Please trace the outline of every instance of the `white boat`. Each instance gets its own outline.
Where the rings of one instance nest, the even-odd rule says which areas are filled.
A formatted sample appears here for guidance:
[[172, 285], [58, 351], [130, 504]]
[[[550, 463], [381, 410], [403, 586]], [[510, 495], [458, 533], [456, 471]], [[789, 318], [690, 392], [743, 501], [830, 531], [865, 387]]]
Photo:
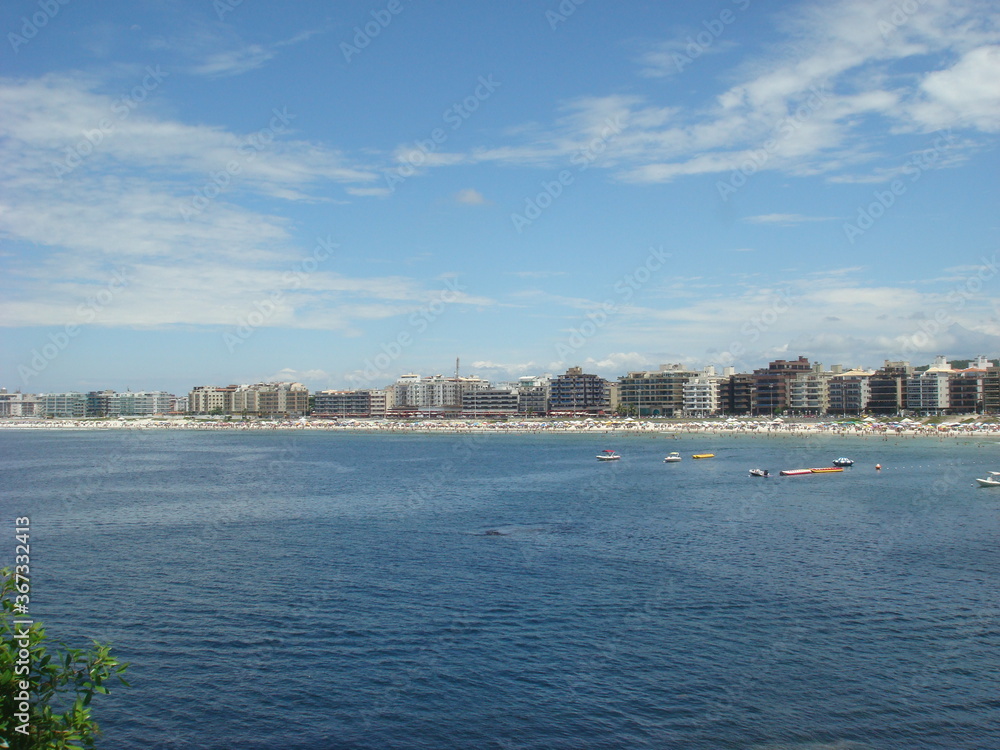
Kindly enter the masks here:
[[769, 471], [765, 469], [749, 469], [749, 475], [755, 477], [769, 477]]
[[989, 471], [990, 478], [976, 478], [976, 482], [982, 487], [1000, 487], [1000, 472]]
[[601, 461], [611, 461], [620, 459], [620, 455], [612, 450], [604, 450], [602, 453], [597, 455], [596, 458]]
[[682, 460], [682, 458], [679, 452], [670, 452], [663, 460], [663, 462], [678, 462]]
[[845, 457], [841, 457], [836, 459], [832, 462], [833, 466], [840, 467], [848, 467], [853, 466], [854, 462], [853, 460]]

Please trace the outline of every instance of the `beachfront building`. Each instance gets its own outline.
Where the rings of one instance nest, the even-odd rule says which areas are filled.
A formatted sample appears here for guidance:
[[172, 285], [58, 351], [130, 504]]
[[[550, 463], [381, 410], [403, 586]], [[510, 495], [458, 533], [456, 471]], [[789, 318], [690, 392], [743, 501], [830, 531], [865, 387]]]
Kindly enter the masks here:
[[393, 386], [392, 407], [386, 407], [390, 413], [415, 413], [456, 414], [462, 411], [464, 394], [488, 389], [490, 385], [488, 381], [477, 377], [466, 377], [437, 375], [422, 377], [418, 374], [410, 373], [400, 377]]
[[87, 398], [85, 394], [77, 392], [69, 392], [65, 393], [48, 393], [38, 394], [38, 403], [36, 407], [36, 412], [39, 416], [57, 418], [69, 418], [78, 419], [86, 416]]
[[312, 416], [323, 417], [367, 417], [372, 415], [372, 391], [368, 389], [360, 389], [358, 390], [326, 390], [315, 393], [312, 411]]
[[134, 392], [128, 391], [121, 393], [109, 390], [87, 392], [86, 397], [86, 413], [88, 417], [129, 416], [148, 416], [156, 414], [165, 414], [175, 410], [177, 397], [172, 394], [163, 391], [147, 392]]
[[415, 373], [407, 373], [399, 377], [394, 385], [390, 386], [387, 390], [391, 390], [391, 394], [388, 398], [392, 405], [387, 407], [387, 411], [398, 413], [403, 412], [416, 412], [423, 406], [424, 398], [420, 375]]
[[829, 382], [829, 413], [837, 415], [855, 415], [859, 416], [865, 412], [871, 395], [870, 378], [875, 372], [856, 368], [844, 372], [840, 366], [834, 366]]
[[883, 367], [876, 370], [869, 381], [870, 394], [867, 411], [875, 415], [896, 415], [906, 408], [907, 383], [913, 372], [913, 368], [908, 361], [897, 361], [885, 360]]
[[980, 355], [966, 368], [953, 370], [949, 380], [949, 400], [951, 413], [983, 413], [985, 409], [985, 394], [987, 374], [994, 363]]
[[513, 415], [518, 412], [518, 404], [519, 400], [516, 388], [488, 388], [490, 389], [473, 390], [463, 394], [462, 412], [468, 416]]
[[214, 414], [219, 415], [232, 413], [232, 393], [240, 386], [230, 385], [225, 387], [213, 386], [196, 386], [189, 392], [188, 401], [188, 413], [197, 414]]
[[225, 386], [197, 386], [188, 394], [188, 413], [198, 414], [237, 415], [244, 417], [286, 417], [306, 415], [309, 405], [309, 391], [303, 384], [292, 382], [274, 382]]
[[516, 386], [518, 397], [518, 412], [527, 415], [544, 415], [549, 411], [550, 375], [526, 376], [518, 378]]
[[86, 413], [88, 417], [105, 417], [109, 415], [111, 400], [115, 395], [114, 390], [88, 391], [86, 398]]
[[921, 372], [916, 372], [908, 379], [907, 388], [907, 409], [913, 411], [922, 416], [931, 416], [945, 414], [950, 410], [950, 393], [949, 382], [954, 371], [944, 356], [939, 355], [935, 359], [934, 363]]
[[722, 376], [717, 375], [714, 366], [706, 366], [702, 373], [688, 380], [682, 387], [684, 415], [692, 417], [708, 417], [718, 415], [722, 410], [724, 403], [724, 388], [733, 372], [733, 368], [726, 367]]
[[757, 412], [757, 402], [755, 384], [755, 376], [748, 373], [733, 373], [722, 386], [721, 394], [722, 402], [721, 407], [723, 412], [732, 415], [749, 415]]
[[[136, 392], [127, 391], [123, 393], [112, 393], [107, 399], [107, 416], [147, 416], [157, 414], [165, 414], [173, 410], [175, 399], [174, 395], [163, 391], [147, 392], [148, 391]], [[88, 395], [88, 407], [89, 405], [90, 393]]]
[[309, 409], [309, 391], [305, 385], [295, 382], [270, 382], [242, 385], [236, 387], [232, 394], [231, 414], [247, 417], [251, 416], [262, 417], [291, 417], [305, 415]]
[[370, 416], [381, 418], [385, 418], [389, 404], [388, 400], [390, 392], [390, 389], [372, 389], [369, 391], [370, 403]]
[[995, 365], [987, 368], [983, 378], [984, 402], [984, 412], [993, 414], [1000, 413], [1000, 366]]
[[618, 412], [641, 417], [667, 417], [680, 416], [684, 411], [685, 400], [684, 393], [685, 384], [703, 374], [679, 364], [662, 364], [658, 371], [633, 371], [618, 379]]
[[38, 397], [33, 394], [24, 394], [19, 392], [9, 393], [4, 388], [0, 390], [0, 418], [5, 417], [31, 417], [35, 416], [39, 401]]
[[756, 401], [756, 413], [773, 416], [785, 410], [789, 403], [789, 382], [799, 375], [810, 372], [812, 368], [807, 358], [800, 356], [796, 361], [778, 360], [770, 362], [767, 368], [759, 369], [753, 372]]
[[809, 372], [800, 372], [788, 382], [788, 413], [795, 415], [816, 415], [828, 413], [829, 408], [829, 381], [833, 374], [832, 370], [824, 372], [821, 363], [816, 363]]
[[602, 413], [610, 409], [610, 383], [597, 375], [584, 373], [580, 367], [570, 367], [566, 373], [555, 378], [550, 384], [549, 411], [553, 413]]

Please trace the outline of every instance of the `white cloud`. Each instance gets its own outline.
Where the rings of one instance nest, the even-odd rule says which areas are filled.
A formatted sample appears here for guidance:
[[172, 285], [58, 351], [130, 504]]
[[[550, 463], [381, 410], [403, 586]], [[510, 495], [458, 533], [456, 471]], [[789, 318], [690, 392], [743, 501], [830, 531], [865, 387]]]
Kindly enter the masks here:
[[297, 382], [309, 386], [310, 390], [325, 388], [330, 388], [335, 379], [333, 375], [322, 369], [299, 370], [294, 368], [285, 367], [275, 373], [260, 378], [252, 382]]
[[194, 67], [191, 72], [198, 75], [204, 75], [213, 77], [234, 76], [259, 68], [274, 57], [275, 53], [259, 45], [249, 45], [243, 48], [219, 52], [211, 55], [202, 63]]
[[482, 376], [485, 376], [492, 380], [498, 380], [510, 378], [516, 378], [523, 375], [534, 374], [538, 367], [536, 363], [532, 361], [517, 363], [499, 363], [488, 360], [479, 360], [472, 362], [472, 369]]
[[792, 213], [774, 213], [769, 214], [745, 217], [745, 221], [758, 224], [775, 224], [783, 226], [790, 226], [803, 223], [830, 221], [837, 217], [820, 217], [808, 216]]
[[367, 187], [363, 188], [353, 187], [349, 187], [345, 189], [348, 194], [360, 197], [379, 197], [383, 198], [391, 196], [393, 191], [389, 188], [375, 187]]
[[[1000, 17], [995, 6], [978, 0], [927, 0], [908, 16], [894, 0], [841, 0], [784, 7], [773, 16], [784, 38], [730, 73], [738, 81], [697, 105], [668, 107], [641, 96], [617, 94], [584, 96], [561, 104], [555, 122], [547, 128], [533, 124], [511, 131], [515, 142], [460, 154], [433, 154], [421, 167], [490, 162], [555, 169], [590, 155], [587, 165], [612, 170], [619, 180], [635, 183], [661, 183], [692, 175], [729, 173], [752, 164], [753, 171], [775, 170], [797, 175], [824, 175], [842, 178], [841, 171], [885, 158], [892, 136], [944, 127], [962, 127], [989, 134], [1000, 128], [1000, 98], [996, 75], [1000, 37]], [[642, 76], [670, 74], [677, 41], [664, 43], [642, 56]], [[969, 140], [951, 158], [965, 158], [969, 149], [982, 146]], [[723, 51], [731, 43], [727, 36], [706, 52]], [[939, 71], [942, 61], [958, 56], [958, 63]]]
[[921, 83], [922, 99], [912, 106], [912, 112], [915, 119], [926, 127], [934, 129], [969, 127], [986, 132], [999, 132], [1000, 126], [1000, 45], [989, 45], [974, 49], [965, 54], [956, 64], [945, 70], [929, 73]]
[[484, 196], [477, 190], [469, 188], [460, 191], [454, 196], [457, 202], [469, 205], [482, 205], [486, 203]]
[[[34, 247], [6, 264], [18, 287], [0, 302], [2, 325], [59, 325], [82, 321], [78, 307], [107, 284], [113, 271], [123, 269], [130, 281], [91, 321], [104, 326], [235, 325], [265, 301], [270, 308], [264, 325], [335, 330], [351, 335], [362, 322], [408, 314], [440, 295], [430, 282], [397, 276], [349, 278], [334, 273], [332, 261], [320, 262], [312, 273], [298, 274], [311, 251], [329, 239], [295, 240], [288, 220], [243, 205], [248, 196], [261, 195], [289, 201], [329, 201], [329, 191], [366, 190], [376, 175], [333, 149], [293, 139], [294, 113], [276, 109], [261, 126], [276, 131], [270, 144], [257, 139], [260, 133], [241, 134], [206, 125], [191, 126], [158, 116], [153, 102], [119, 101], [97, 92], [99, 83], [90, 79], [51, 76], [35, 80], [0, 80], [0, 106], [19, 115], [0, 121], [0, 176], [7, 188], [0, 199], [0, 229], [9, 245]], [[493, 305], [488, 298], [455, 293], [456, 305]], [[155, 98], [154, 75], [146, 75]]]

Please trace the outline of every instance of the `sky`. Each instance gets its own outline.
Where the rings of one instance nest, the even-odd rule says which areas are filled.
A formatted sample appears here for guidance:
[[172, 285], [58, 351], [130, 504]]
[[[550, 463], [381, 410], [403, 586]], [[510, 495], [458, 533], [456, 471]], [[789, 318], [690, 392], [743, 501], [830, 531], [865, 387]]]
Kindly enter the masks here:
[[926, 364], [939, 354], [956, 359], [1000, 355], [1000, 184], [1000, 6], [993, 0], [828, 0], [823, 2], [542, 0], [420, 3], [403, 0], [280, 3], [273, 0], [9, 0], [0, 12], [0, 356], [0, 385], [11, 391], [166, 390], [182, 394], [195, 386], [296, 379], [314, 389], [385, 386], [404, 373], [453, 373], [504, 381], [578, 366], [610, 378], [668, 363], [752, 370], [778, 357], [874, 368], [891, 358]]

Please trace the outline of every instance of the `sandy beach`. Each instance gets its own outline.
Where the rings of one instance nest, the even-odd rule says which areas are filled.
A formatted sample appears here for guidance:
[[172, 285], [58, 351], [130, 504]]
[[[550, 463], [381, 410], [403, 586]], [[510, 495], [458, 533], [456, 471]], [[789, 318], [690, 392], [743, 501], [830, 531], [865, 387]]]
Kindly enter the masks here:
[[435, 419], [397, 421], [377, 419], [309, 419], [233, 421], [177, 417], [133, 417], [117, 419], [27, 419], [9, 418], [0, 420], [0, 429], [19, 430], [158, 430], [265, 431], [284, 430], [338, 432], [348, 431], [395, 434], [420, 433], [456, 434], [481, 433], [520, 434], [561, 433], [570, 434], [647, 434], [667, 437], [687, 435], [725, 435], [759, 437], [805, 437], [815, 435], [888, 438], [951, 438], [988, 437], [1000, 435], [1000, 424], [992, 421], [951, 421], [921, 422], [913, 420], [900, 422], [795, 420], [728, 419], [708, 420], [651, 420], [591, 418], [583, 419], [539, 419], [506, 421]]

